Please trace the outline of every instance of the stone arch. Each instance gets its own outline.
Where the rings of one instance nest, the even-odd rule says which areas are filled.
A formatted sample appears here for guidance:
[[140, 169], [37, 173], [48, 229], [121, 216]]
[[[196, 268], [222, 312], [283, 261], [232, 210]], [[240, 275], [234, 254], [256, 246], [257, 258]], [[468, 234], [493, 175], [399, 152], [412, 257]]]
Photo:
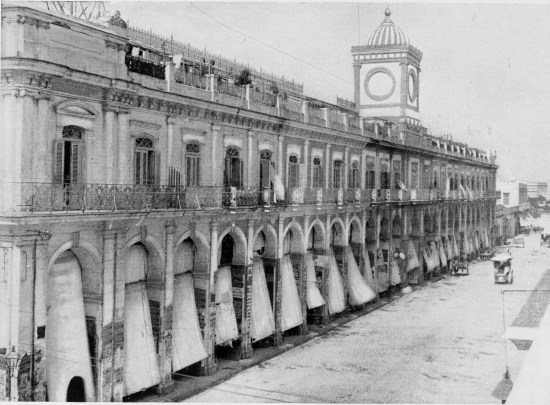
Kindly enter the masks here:
[[[48, 274], [61, 254], [68, 250], [71, 250], [77, 258], [81, 266], [83, 290], [84, 295], [89, 294], [99, 294], [101, 290], [102, 280], [102, 273], [101, 269], [102, 265], [102, 258], [99, 252], [94, 245], [84, 240], [80, 240], [77, 247], [74, 246], [73, 241], [67, 241], [57, 248], [51, 256], [48, 263]], [[45, 282], [46, 289], [43, 291], [47, 291], [47, 276]]]
[[126, 259], [126, 257], [130, 248], [137, 243], [141, 243], [146, 248], [148, 257], [147, 272], [147, 280], [156, 280], [158, 281], [163, 280], [163, 276], [165, 267], [164, 250], [161, 244], [157, 239], [148, 234], [144, 240], [140, 234], [138, 234], [129, 239], [125, 245], [123, 257]]
[[[201, 233], [197, 231], [193, 232], [191, 231], [187, 231], [179, 237], [175, 245], [174, 254], [175, 252], [174, 266], [176, 266], [178, 262], [176, 259], [181, 252], [182, 249], [187, 252], [187, 255], [191, 254], [191, 258], [192, 262], [191, 267], [192, 271], [203, 273], [209, 273], [209, 265], [210, 246], [205, 236]], [[174, 273], [177, 273], [177, 269], [174, 267]], [[192, 246], [188, 245], [191, 241]]]
[[283, 254], [290, 253], [304, 253], [304, 236], [302, 228], [296, 221], [292, 221], [292, 222], [288, 224], [284, 231], [283, 244]]
[[346, 232], [346, 227], [342, 219], [337, 217], [332, 221], [329, 235], [330, 241], [330, 245], [337, 246], [344, 246], [347, 244], [346, 237], [347, 233]]
[[326, 244], [326, 232], [323, 223], [319, 219], [315, 219], [311, 224], [308, 230], [307, 245], [308, 249], [324, 249]]
[[259, 255], [268, 258], [277, 258], [277, 233], [273, 226], [269, 224], [258, 227], [256, 231], [254, 236], [254, 240], [252, 246], [253, 256], [255, 251], [259, 250], [263, 247], [260, 246], [262, 242], [260, 238], [262, 233], [264, 238], [263, 249], [263, 253]]
[[[247, 262], [247, 240], [243, 231], [238, 227], [231, 226], [224, 230], [220, 235], [218, 241], [217, 264], [221, 264], [221, 260], [225, 259], [222, 255], [222, 250], [228, 248], [230, 241], [233, 243], [233, 252], [231, 262], [231, 264], [238, 265], [245, 265]], [[226, 236], [230, 238], [225, 240]]]

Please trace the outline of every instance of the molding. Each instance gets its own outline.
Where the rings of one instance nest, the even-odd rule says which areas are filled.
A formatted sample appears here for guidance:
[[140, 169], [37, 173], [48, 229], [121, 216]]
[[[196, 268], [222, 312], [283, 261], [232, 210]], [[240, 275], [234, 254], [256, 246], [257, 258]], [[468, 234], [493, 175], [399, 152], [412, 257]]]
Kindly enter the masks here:
[[[392, 72], [388, 69], [384, 67], [375, 67], [368, 72], [365, 77], [364, 84], [364, 89], [369, 98], [376, 101], [383, 101], [389, 98], [394, 94], [396, 86], [396, 81], [395, 77]], [[372, 93], [369, 89], [369, 84], [371, 77], [378, 73], [383, 73], [390, 77], [392, 81], [392, 86], [390, 90], [386, 93], [382, 95], [377, 95]]]
[[[141, 130], [145, 132], [149, 131], [153, 132], [158, 133], [162, 125], [150, 123], [148, 122], [137, 120], [130, 120], [129, 122], [130, 132], [134, 133]], [[138, 131], [132, 131], [133, 129]]]

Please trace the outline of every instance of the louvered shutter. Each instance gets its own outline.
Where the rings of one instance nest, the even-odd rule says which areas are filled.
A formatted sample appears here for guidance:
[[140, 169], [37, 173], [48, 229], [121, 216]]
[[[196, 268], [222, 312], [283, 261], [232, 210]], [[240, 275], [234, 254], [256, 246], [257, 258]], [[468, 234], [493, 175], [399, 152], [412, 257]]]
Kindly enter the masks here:
[[71, 142], [71, 152], [70, 183], [73, 184], [79, 183], [81, 179], [81, 162], [82, 158], [81, 154], [82, 150], [82, 144], [75, 142]]
[[244, 161], [241, 159], [238, 160], [238, 164], [239, 176], [238, 183], [237, 187], [243, 188], [243, 184], [244, 174], [243, 176], [244, 170]]
[[152, 184], [156, 185], [160, 185], [161, 173], [161, 155], [159, 151], [153, 151], [153, 153], [151, 153], [152, 160], [151, 164], [152, 172], [150, 175], [152, 175]]
[[54, 148], [53, 152], [54, 156], [53, 161], [53, 183], [63, 183], [64, 153], [64, 140], [54, 140]]

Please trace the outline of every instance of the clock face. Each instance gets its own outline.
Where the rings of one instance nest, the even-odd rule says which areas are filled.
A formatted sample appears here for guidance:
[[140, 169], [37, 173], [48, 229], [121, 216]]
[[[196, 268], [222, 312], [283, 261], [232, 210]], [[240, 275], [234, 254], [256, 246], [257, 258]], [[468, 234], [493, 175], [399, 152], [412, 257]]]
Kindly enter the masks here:
[[409, 72], [408, 79], [408, 94], [409, 100], [411, 103], [416, 101], [416, 100], [418, 96], [418, 85], [416, 73], [412, 68]]
[[365, 78], [364, 86], [366, 94], [373, 100], [382, 101], [387, 99], [394, 93], [396, 85], [395, 78], [391, 71], [385, 68], [375, 68], [368, 72]]

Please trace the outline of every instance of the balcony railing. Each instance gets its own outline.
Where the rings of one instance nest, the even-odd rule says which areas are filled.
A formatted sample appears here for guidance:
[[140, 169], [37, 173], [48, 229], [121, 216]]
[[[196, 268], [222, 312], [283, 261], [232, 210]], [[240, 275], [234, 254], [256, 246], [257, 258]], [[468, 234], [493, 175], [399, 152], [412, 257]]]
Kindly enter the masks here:
[[130, 54], [126, 54], [125, 59], [125, 63], [129, 71], [135, 72], [144, 75], [150, 76], [155, 78], [165, 80], [165, 67], [163, 63], [159, 63], [155, 62], [136, 56]]
[[175, 70], [175, 81], [178, 83], [202, 89], [204, 90], [208, 88], [208, 81], [206, 76], [195, 73], [186, 72], [182, 69]]
[[[306, 188], [299, 187], [285, 188], [284, 198], [269, 189], [261, 190], [257, 188], [197, 187], [99, 184], [83, 184], [21, 183], [11, 183], [1, 182], [0, 187], [0, 212], [19, 213], [89, 212], [149, 211], [156, 210], [213, 209], [233, 209], [241, 207], [262, 207], [296, 205], [359, 204], [418, 201], [453, 200], [454, 192], [446, 196], [437, 190], [405, 190]], [[475, 193], [475, 199], [490, 198], [494, 192]]]

